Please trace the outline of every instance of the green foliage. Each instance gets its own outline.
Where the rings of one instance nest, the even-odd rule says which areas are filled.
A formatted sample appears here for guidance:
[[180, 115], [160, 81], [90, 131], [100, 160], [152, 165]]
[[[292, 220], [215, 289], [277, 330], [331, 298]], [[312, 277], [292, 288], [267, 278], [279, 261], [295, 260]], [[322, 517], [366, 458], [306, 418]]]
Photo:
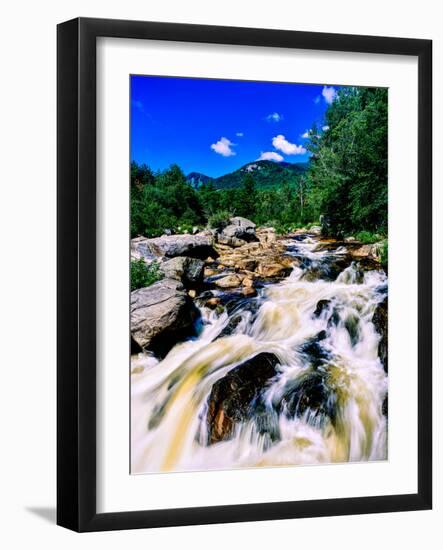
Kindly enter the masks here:
[[386, 270], [387, 270], [388, 262], [388, 241], [387, 239], [383, 241], [381, 248], [381, 261], [382, 267]]
[[163, 275], [159, 268], [159, 264], [155, 261], [148, 265], [147, 265], [141, 257], [139, 260], [131, 260], [130, 272], [131, 284], [131, 291], [141, 288], [149, 286], [162, 279]]
[[177, 230], [178, 226], [191, 227], [205, 222], [201, 203], [196, 191], [187, 183], [184, 174], [177, 165], [173, 165], [168, 169], [154, 175], [147, 166], [132, 163], [131, 168], [131, 236], [143, 235], [149, 237], [161, 235], [165, 229]]
[[348, 87], [340, 89], [336, 100], [327, 108], [326, 117], [327, 131], [319, 134], [317, 130], [312, 132], [309, 148], [313, 156], [307, 177], [310, 182], [311, 192], [308, 199], [318, 216], [323, 215], [329, 233], [336, 235], [352, 233], [363, 230], [387, 234], [387, 89], [379, 88], [362, 88]]
[[362, 231], [358, 232], [354, 235], [357, 241], [359, 241], [363, 243], [364, 244], [372, 244], [376, 242], [380, 241], [381, 238], [379, 234], [370, 232], [368, 231]]
[[221, 230], [229, 224], [229, 220], [232, 216], [231, 212], [223, 210], [214, 213], [209, 216], [208, 221], [209, 228]]
[[247, 172], [243, 179], [243, 183], [239, 193], [238, 192], [237, 214], [241, 216], [254, 218], [257, 208], [257, 201], [258, 195], [256, 190], [254, 178], [251, 173]]

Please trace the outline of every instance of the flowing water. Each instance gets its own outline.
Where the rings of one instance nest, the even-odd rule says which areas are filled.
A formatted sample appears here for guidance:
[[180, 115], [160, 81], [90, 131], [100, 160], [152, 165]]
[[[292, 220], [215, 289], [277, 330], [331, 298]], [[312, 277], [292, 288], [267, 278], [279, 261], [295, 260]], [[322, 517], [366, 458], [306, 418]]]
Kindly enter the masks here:
[[[346, 255], [346, 249], [338, 249], [333, 252], [313, 252], [317, 242], [312, 236], [304, 236], [300, 241], [287, 240], [287, 250], [297, 265], [286, 280], [263, 287], [256, 298], [241, 301], [230, 313], [201, 308], [203, 322], [198, 338], [177, 344], [162, 361], [143, 353], [132, 357], [131, 394], [131, 473], [219, 469], [247, 467], [312, 464], [356, 461], [383, 460], [387, 458], [387, 420], [383, 413], [383, 403], [387, 395], [388, 380], [377, 353], [380, 338], [372, 322], [374, 310], [387, 294], [387, 278], [382, 270], [363, 271], [358, 264], [352, 263], [331, 280], [310, 280], [309, 273], [319, 265], [326, 265]], [[236, 424], [230, 439], [209, 444], [207, 416], [209, 395], [214, 384], [232, 369], [262, 352], [274, 353], [279, 362], [276, 374], [262, 389], [258, 415]], [[314, 407], [301, 407], [300, 388], [311, 388], [313, 383], [319, 387], [322, 403]], [[233, 332], [226, 336], [222, 335], [234, 315], [238, 318]], [[263, 429], [264, 416], [273, 429]]]

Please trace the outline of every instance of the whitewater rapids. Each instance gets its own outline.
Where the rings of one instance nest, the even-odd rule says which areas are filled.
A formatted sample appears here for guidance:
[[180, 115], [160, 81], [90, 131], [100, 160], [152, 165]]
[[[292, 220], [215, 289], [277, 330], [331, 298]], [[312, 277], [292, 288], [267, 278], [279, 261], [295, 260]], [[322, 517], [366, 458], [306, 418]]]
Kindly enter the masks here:
[[[202, 326], [198, 337], [176, 345], [161, 362], [147, 353], [132, 355], [131, 363], [131, 474], [143, 473], [317, 464], [383, 460], [387, 459], [387, 418], [382, 412], [388, 389], [388, 378], [378, 357], [379, 337], [372, 321], [375, 309], [387, 294], [387, 277], [383, 270], [363, 271], [354, 262], [332, 281], [318, 280], [311, 282], [303, 277], [307, 269], [295, 266], [290, 276], [283, 281], [260, 289], [254, 313], [245, 305], [234, 311], [241, 319], [230, 336], [218, 337], [230, 321], [226, 311], [220, 314], [205, 307], [201, 308]], [[209, 444], [207, 419], [208, 399], [214, 384], [232, 369], [261, 352], [273, 353], [279, 360], [278, 373], [263, 390], [262, 402], [278, 424], [278, 437], [271, 438], [259, 428], [253, 418], [236, 426], [231, 439]], [[319, 367], [328, 390], [334, 397], [334, 422], [309, 410], [299, 415], [289, 414], [283, 406], [276, 416], [275, 407], [291, 386], [314, 370], [309, 358], [302, 350], [303, 345], [313, 341], [319, 333], [323, 334], [321, 344], [329, 359]], [[300, 242], [288, 241], [288, 253], [304, 259], [309, 266], [347, 251], [342, 249], [332, 252], [314, 252], [317, 241], [308, 236]], [[319, 314], [314, 314], [320, 300], [327, 304]], [[333, 312], [335, 323], [329, 322]]]

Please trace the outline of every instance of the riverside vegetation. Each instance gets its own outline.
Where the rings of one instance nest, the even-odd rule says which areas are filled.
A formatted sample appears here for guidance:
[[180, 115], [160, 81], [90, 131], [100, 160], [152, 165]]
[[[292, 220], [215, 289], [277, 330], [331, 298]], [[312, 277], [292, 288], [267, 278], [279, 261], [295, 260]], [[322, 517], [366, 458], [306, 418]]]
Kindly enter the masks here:
[[387, 312], [387, 90], [343, 87], [326, 113], [325, 130], [311, 129], [309, 146], [312, 156], [307, 166], [255, 160], [231, 175], [215, 179], [195, 173], [186, 177], [177, 165], [155, 175], [147, 166], [131, 165], [131, 469], [133, 473], [274, 465], [286, 465], [387, 459], [387, 389], [388, 357]]

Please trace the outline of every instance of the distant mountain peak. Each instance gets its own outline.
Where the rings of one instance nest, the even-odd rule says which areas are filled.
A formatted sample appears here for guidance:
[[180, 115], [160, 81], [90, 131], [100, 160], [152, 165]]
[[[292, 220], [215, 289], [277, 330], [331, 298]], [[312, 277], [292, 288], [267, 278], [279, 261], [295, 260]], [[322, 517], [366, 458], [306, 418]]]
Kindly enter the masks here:
[[253, 176], [256, 186], [260, 188], [280, 186], [285, 183], [289, 183], [306, 171], [308, 167], [308, 163], [299, 163], [277, 162], [270, 160], [257, 160], [246, 164], [238, 169], [228, 174], [213, 179], [212, 182], [215, 188], [221, 189], [232, 188], [237, 188], [242, 186], [245, 175], [249, 173]]
[[186, 179], [191, 186], [196, 189], [208, 183], [213, 180], [213, 178], [199, 172], [190, 172], [186, 177]]
[[257, 187], [275, 187], [294, 180], [298, 176], [304, 173], [308, 167], [308, 163], [299, 163], [277, 162], [269, 160], [257, 160], [246, 164], [232, 172], [216, 178], [208, 176], [199, 172], [191, 172], [186, 177], [187, 181], [193, 188], [198, 189], [202, 186], [211, 182], [216, 189], [220, 189], [237, 188], [242, 186], [245, 175], [248, 173], [252, 174]]

